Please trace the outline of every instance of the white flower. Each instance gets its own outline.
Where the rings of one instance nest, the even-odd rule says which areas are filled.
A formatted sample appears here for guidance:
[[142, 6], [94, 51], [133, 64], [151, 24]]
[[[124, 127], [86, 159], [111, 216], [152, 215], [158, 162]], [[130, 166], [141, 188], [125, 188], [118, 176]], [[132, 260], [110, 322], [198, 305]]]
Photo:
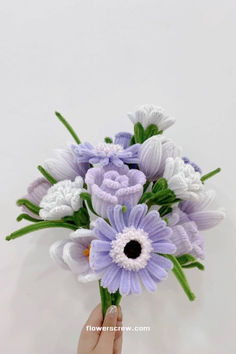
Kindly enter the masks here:
[[165, 137], [161, 135], [157, 135], [150, 138], [143, 143], [140, 148], [139, 155], [139, 166], [140, 170], [144, 173], [149, 181], [154, 181], [163, 176], [163, 174], [165, 167], [165, 162], [168, 157], [173, 157], [173, 158], [177, 157], [181, 155], [181, 148], [177, 146], [172, 140]]
[[98, 280], [100, 276], [91, 269], [89, 262], [90, 247], [92, 240], [96, 239], [96, 238], [92, 229], [79, 229], [70, 234], [70, 238], [66, 240], [56, 241], [50, 248], [50, 255], [55, 262], [59, 265], [66, 270], [70, 270], [74, 274], [76, 275], [78, 280], [85, 283], [89, 281]]
[[157, 126], [159, 130], [164, 130], [174, 124], [175, 120], [175, 118], [171, 117], [160, 107], [155, 106], [153, 105], [147, 104], [140, 107], [139, 108], [136, 112], [132, 113], [128, 113], [128, 116], [135, 126], [136, 122], [140, 122], [144, 128], [145, 130], [149, 125], [153, 124]]
[[167, 158], [163, 177], [167, 180], [168, 184], [168, 188], [172, 190], [178, 198], [185, 200], [198, 200], [199, 194], [203, 189], [203, 185], [201, 181], [201, 177], [200, 173], [195, 171], [193, 167], [189, 164], [185, 164], [181, 158], [177, 157], [175, 159], [170, 157], [171, 158]]
[[89, 163], [79, 163], [76, 161], [76, 157], [72, 150], [69, 148], [67, 149], [59, 149], [55, 150], [55, 157], [46, 160], [43, 165], [45, 169], [51, 176], [55, 178], [56, 181], [62, 181], [66, 179], [73, 180], [78, 176], [84, 177], [89, 167]]
[[50, 187], [46, 195], [45, 195], [40, 203], [40, 217], [45, 220], [56, 220], [60, 219], [65, 216], [73, 216], [74, 212], [79, 210], [82, 205], [82, 201], [80, 195], [83, 190], [83, 180], [81, 176], [76, 177], [74, 182], [67, 180], [61, 181], [57, 183]]

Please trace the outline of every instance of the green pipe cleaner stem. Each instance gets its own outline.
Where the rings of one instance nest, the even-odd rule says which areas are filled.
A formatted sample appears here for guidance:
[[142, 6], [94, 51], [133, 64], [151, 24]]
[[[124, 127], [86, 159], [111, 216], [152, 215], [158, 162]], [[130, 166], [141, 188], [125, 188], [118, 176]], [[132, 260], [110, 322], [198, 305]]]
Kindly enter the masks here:
[[56, 183], [57, 183], [57, 182], [54, 177], [53, 177], [40, 165], [37, 167], [38, 169], [42, 174], [52, 185]]
[[99, 280], [99, 288], [101, 300], [102, 310], [103, 317], [104, 317], [108, 308], [112, 305], [118, 306], [120, 303], [122, 297], [118, 290], [114, 293], [110, 293], [107, 289], [102, 287], [101, 282], [101, 280]]
[[12, 233], [8, 236], [6, 238], [7, 241], [17, 238], [29, 233], [42, 229], [58, 227], [67, 228], [73, 230], [77, 230], [77, 226], [72, 224], [67, 223], [60, 221], [43, 221], [30, 225], [29, 225], [18, 230]]
[[203, 182], [208, 179], [219, 173], [221, 170], [221, 168], [218, 168], [212, 171], [207, 174], [206, 174], [201, 177], [201, 181]]
[[25, 213], [23, 213], [19, 215], [16, 220], [19, 222], [23, 220], [27, 220], [33, 222], [39, 222], [43, 221], [41, 219], [37, 219], [32, 217], [29, 215]]
[[61, 122], [67, 129], [76, 142], [78, 144], [82, 143], [81, 142], [77, 135], [72, 127], [67, 121], [59, 112], [55, 112], [55, 113], [57, 117]]
[[16, 202], [18, 206], [22, 206], [22, 205], [26, 207], [28, 210], [37, 215], [39, 215], [40, 207], [36, 205], [27, 199], [26, 198], [22, 198], [22, 199], [17, 200], [17, 202]]
[[170, 259], [172, 262], [174, 266], [172, 270], [173, 272], [180, 284], [190, 301], [192, 301], [195, 299], [195, 295], [191, 290], [187, 280], [181, 266], [176, 258], [177, 257], [175, 257], [171, 255], [166, 255], [166, 257]]

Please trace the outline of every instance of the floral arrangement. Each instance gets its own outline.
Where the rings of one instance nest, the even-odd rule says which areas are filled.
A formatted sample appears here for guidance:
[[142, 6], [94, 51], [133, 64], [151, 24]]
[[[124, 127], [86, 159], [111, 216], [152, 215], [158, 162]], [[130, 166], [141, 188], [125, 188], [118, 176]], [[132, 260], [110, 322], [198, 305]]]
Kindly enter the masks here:
[[142, 290], [141, 284], [150, 292], [155, 291], [159, 282], [166, 278], [171, 269], [191, 302], [195, 298], [184, 273], [185, 269], [196, 267], [201, 270], [205, 268], [199, 260], [204, 259], [204, 239], [201, 232], [218, 224], [224, 217], [224, 212], [220, 210], [207, 210], [216, 195], [213, 191], [206, 188], [205, 181], [219, 172], [219, 168], [203, 175], [199, 166], [182, 155], [182, 149], [169, 138], [164, 135], [164, 131], [176, 122], [162, 109], [152, 105], [144, 105], [132, 114], [128, 114], [134, 128], [133, 133], [123, 132], [116, 134], [115, 138], [106, 137], [103, 142], [95, 146], [87, 142], [82, 143], [68, 122], [56, 111], [56, 115], [68, 130], [76, 142], [64, 150], [57, 150], [55, 157], [47, 160], [38, 168], [42, 175], [29, 186], [27, 195], [17, 201], [17, 205], [22, 207], [23, 211], [18, 217], [18, 222], [26, 218], [31, 224], [10, 234], [5, 240], [11, 240], [40, 229], [59, 227], [72, 230], [68, 238], [56, 241], [50, 248], [50, 255], [61, 267], [74, 273], [81, 282], [98, 280], [99, 284], [103, 313], [112, 304], [118, 305], [123, 295], [139, 294]]

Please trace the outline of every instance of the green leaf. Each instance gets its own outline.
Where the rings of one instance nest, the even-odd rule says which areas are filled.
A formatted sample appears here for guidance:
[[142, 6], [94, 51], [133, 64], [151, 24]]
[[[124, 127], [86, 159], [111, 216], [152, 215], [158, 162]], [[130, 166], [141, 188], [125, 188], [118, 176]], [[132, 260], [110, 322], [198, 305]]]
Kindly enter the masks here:
[[164, 255], [171, 260], [174, 266], [172, 270], [174, 274], [179, 282], [184, 291], [188, 297], [190, 301], [193, 301], [195, 299], [195, 295], [194, 294], [191, 290], [187, 280], [183, 271], [180, 264], [175, 256], [171, 255]]
[[138, 203], [141, 204], [145, 202], [149, 199], [153, 197], [153, 193], [151, 192], [145, 192], [140, 199]]
[[182, 268], [187, 268], [185, 269], [190, 268], [198, 268], [200, 270], [205, 270], [205, 268], [203, 264], [197, 261], [195, 262], [184, 265], [182, 265]]
[[58, 182], [53, 178], [55, 177], [53, 177], [40, 165], [39, 164], [38, 169], [42, 174], [52, 185], [56, 183]]
[[134, 127], [134, 130], [135, 142], [138, 143], [142, 144], [144, 140], [144, 129], [141, 123], [139, 122], [137, 122]]
[[88, 213], [87, 208], [83, 207], [82, 206], [79, 210], [74, 213], [74, 221], [76, 225], [81, 226], [88, 226], [90, 223], [90, 218]]
[[172, 203], [175, 201], [176, 197], [173, 191], [169, 190], [170, 189], [166, 189], [161, 191], [160, 191], [154, 194], [150, 201], [153, 204], [160, 205], [164, 205]]
[[148, 126], [145, 130], [144, 140], [146, 140], [153, 136], [158, 134], [158, 127], [156, 125], [152, 124]]
[[168, 189], [168, 184], [165, 178], [161, 177], [163, 178], [158, 179], [153, 186], [152, 190], [153, 192], [154, 193], [164, 190]]
[[82, 143], [81, 142], [77, 135], [72, 127], [67, 121], [59, 112], [55, 112], [55, 113], [57, 117], [66, 128], [69, 132], [76, 142], [78, 144]]
[[17, 202], [16, 202], [18, 206], [25, 206], [28, 210], [37, 215], [39, 215], [40, 207], [36, 205], [27, 199], [26, 198], [22, 198], [22, 199], [17, 200]]
[[81, 199], [82, 199], [87, 202], [87, 204], [91, 212], [98, 216], [98, 215], [94, 210], [92, 204], [91, 195], [89, 193], [85, 192], [84, 192], [80, 194]]
[[194, 262], [196, 260], [194, 256], [187, 254], [183, 254], [185, 255], [182, 255], [178, 257], [177, 258], [178, 262], [182, 265], [183, 265], [190, 262]]
[[218, 168], [212, 171], [207, 174], [206, 174], [201, 177], [201, 181], [203, 182], [208, 179], [217, 174], [221, 171], [221, 168]]
[[105, 137], [104, 140], [107, 144], [108, 143], [112, 144], [113, 142], [113, 140], [109, 137]]
[[130, 142], [130, 146], [131, 146], [135, 144], [135, 137], [134, 134], [131, 138]]
[[171, 207], [168, 205], [163, 205], [158, 211], [161, 217], [162, 217], [172, 212], [172, 207]]
[[38, 222], [42, 221], [41, 219], [37, 219], [32, 217], [29, 215], [25, 213], [23, 213], [19, 215], [16, 220], [19, 222], [23, 220], [27, 220], [33, 222]]
[[58, 228], [56, 227], [67, 228], [73, 230], [77, 230], [77, 226], [72, 224], [66, 223], [62, 221], [43, 221], [33, 224], [29, 225], [18, 230], [12, 233], [8, 236], [6, 238], [7, 241], [20, 237], [24, 235], [41, 229], [50, 228]]

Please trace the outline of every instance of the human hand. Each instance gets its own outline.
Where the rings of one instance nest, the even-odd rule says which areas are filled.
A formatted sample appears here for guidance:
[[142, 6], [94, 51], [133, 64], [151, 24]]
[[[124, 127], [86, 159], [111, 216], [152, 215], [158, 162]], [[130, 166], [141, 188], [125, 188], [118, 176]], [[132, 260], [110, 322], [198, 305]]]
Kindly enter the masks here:
[[99, 303], [90, 315], [81, 332], [78, 348], [78, 354], [121, 354], [122, 344], [122, 331], [116, 330], [111, 330], [103, 331], [99, 328], [95, 331], [91, 331], [91, 327], [118, 327], [122, 327], [122, 315], [121, 308], [113, 305], [109, 307], [103, 320], [101, 305]]

